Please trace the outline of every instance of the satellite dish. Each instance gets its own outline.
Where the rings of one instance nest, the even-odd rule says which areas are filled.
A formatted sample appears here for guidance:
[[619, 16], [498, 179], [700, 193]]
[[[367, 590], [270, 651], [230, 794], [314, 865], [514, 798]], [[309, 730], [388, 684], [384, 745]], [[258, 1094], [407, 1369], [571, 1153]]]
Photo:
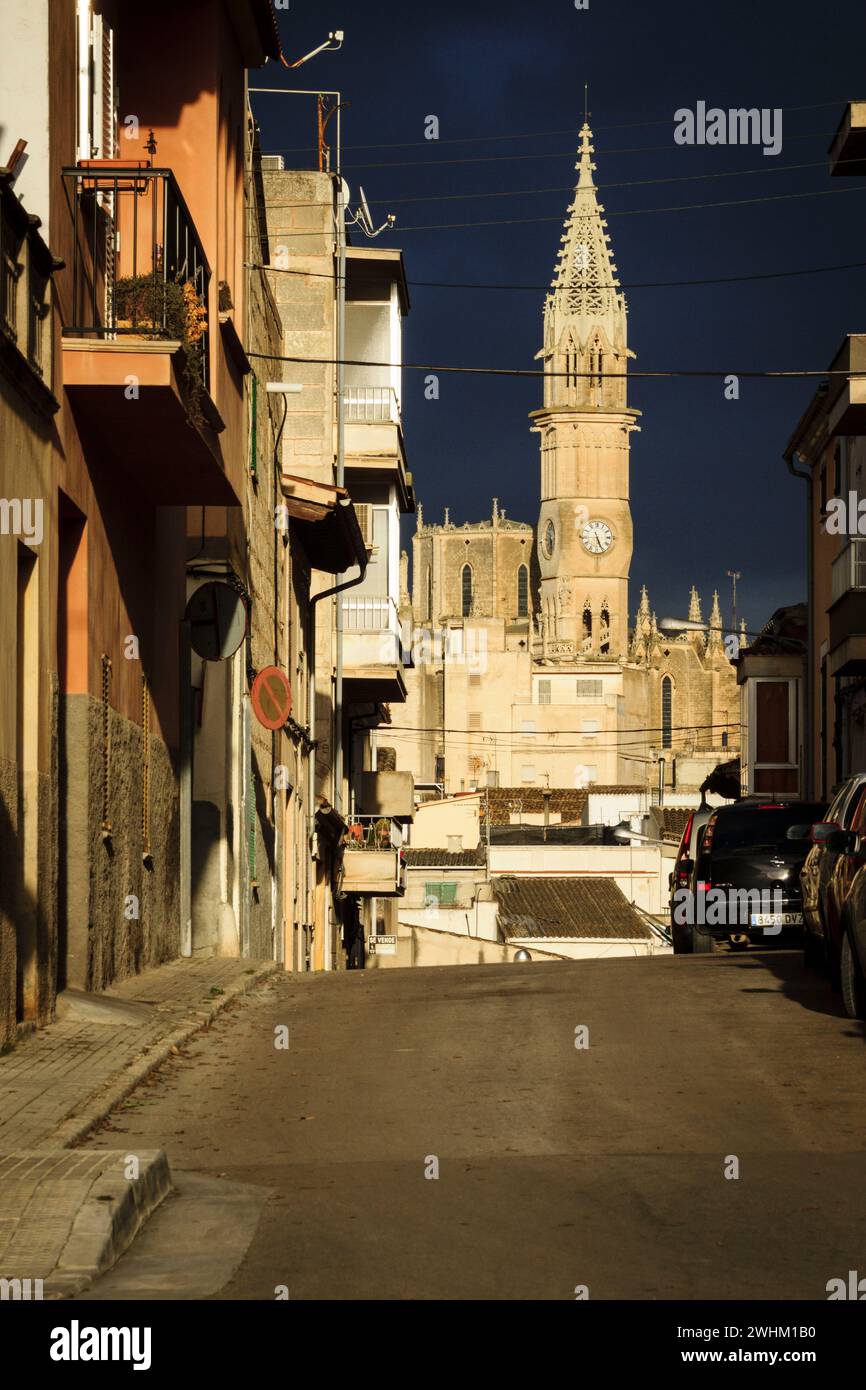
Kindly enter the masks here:
[[196, 654], [208, 661], [226, 660], [238, 650], [246, 636], [248, 614], [243, 598], [227, 582], [211, 581], [200, 586], [191, 596], [186, 607], [185, 618], [190, 625], [190, 643]]
[[374, 229], [372, 216], [363, 186], [359, 186], [359, 195], [361, 216], [366, 229], [371, 233]]

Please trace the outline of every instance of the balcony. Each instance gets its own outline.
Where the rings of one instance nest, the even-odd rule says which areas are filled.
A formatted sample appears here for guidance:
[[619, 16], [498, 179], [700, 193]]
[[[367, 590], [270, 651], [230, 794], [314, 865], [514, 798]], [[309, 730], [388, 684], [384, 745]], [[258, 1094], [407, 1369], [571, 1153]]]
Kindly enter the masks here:
[[344, 393], [346, 423], [379, 423], [388, 422], [399, 426], [401, 422], [397, 394], [391, 386], [348, 386]]
[[853, 538], [833, 562], [831, 578], [832, 601], [829, 611], [830, 643], [830, 668], [833, 676], [849, 676], [866, 674], [866, 539]]
[[848, 334], [830, 367], [833, 372], [849, 372], [851, 376], [832, 376], [829, 382], [826, 407], [828, 418], [828, 432], [833, 435], [855, 435], [866, 434], [866, 334]]
[[348, 687], [347, 696], [355, 703], [405, 702], [406, 696], [403, 668], [401, 631], [397, 606], [392, 597], [349, 593], [343, 599], [343, 649], [344, 681]]
[[61, 171], [73, 225], [72, 282], [63, 330], [63, 378], [80, 430], [95, 452], [109, 452], [112, 467], [124, 470], [137, 492], [157, 504], [237, 504], [238, 498], [226, 474], [218, 437], [224, 426], [210, 395], [210, 269], [198, 234], [172, 172], [135, 162], [95, 159]]
[[346, 894], [352, 893], [368, 896], [395, 897], [405, 893], [405, 869], [402, 831], [397, 823], [384, 817], [357, 814], [349, 822], [340, 872], [340, 890]]
[[399, 402], [395, 390], [390, 386], [363, 384], [347, 385], [344, 391], [345, 459], [347, 482], [351, 491], [351, 480], [361, 478], [365, 481], [381, 480], [397, 483], [401, 512], [414, 511], [411, 474], [407, 470]]
[[359, 810], [371, 816], [386, 817], [402, 823], [411, 823], [414, 818], [414, 777], [410, 771], [368, 771], [360, 774], [357, 780], [356, 799]]

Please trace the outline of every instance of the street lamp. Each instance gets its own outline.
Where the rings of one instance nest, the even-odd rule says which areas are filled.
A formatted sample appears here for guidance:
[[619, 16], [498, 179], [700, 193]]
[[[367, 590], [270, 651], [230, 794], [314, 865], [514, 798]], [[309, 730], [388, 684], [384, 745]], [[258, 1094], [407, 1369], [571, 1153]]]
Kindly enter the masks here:
[[298, 68], [324, 51], [337, 51], [342, 47], [344, 36], [344, 30], [336, 30], [329, 33], [327, 40], [310, 52], [294, 62], [288, 62], [282, 54], [280, 55], [284, 66], [290, 69]]

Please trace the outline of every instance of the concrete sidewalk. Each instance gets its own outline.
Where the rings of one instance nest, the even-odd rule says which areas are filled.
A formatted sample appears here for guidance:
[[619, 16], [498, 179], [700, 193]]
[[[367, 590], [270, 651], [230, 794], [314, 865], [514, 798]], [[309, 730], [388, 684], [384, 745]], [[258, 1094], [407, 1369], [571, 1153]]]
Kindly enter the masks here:
[[[93, 1277], [111, 1266], [172, 1186], [167, 1158], [160, 1149], [132, 1155], [120, 1152], [86, 1156], [69, 1150], [101, 1121], [157, 1066], [233, 1001], [282, 969], [273, 962], [209, 958], [175, 961], [127, 980], [96, 996], [69, 990], [58, 998], [57, 1021], [22, 1041], [13, 1052], [0, 1058], [0, 1279], [44, 1280], [44, 1296], [59, 1296], [85, 1288]], [[0, 1298], [22, 1295], [3, 1286]]]

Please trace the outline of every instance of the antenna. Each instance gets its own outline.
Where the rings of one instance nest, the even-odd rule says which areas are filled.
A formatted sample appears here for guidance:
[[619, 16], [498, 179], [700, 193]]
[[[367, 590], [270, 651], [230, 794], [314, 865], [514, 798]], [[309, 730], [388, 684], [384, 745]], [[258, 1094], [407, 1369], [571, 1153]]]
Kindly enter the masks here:
[[392, 229], [396, 221], [396, 215], [388, 214], [384, 223], [380, 227], [375, 228], [368, 201], [363, 187], [359, 185], [359, 207], [354, 213], [347, 208], [347, 216], [351, 225], [358, 226], [368, 238], [375, 238], [383, 231]]
[[588, 124], [588, 82], [585, 81], [584, 86], [584, 124]]

